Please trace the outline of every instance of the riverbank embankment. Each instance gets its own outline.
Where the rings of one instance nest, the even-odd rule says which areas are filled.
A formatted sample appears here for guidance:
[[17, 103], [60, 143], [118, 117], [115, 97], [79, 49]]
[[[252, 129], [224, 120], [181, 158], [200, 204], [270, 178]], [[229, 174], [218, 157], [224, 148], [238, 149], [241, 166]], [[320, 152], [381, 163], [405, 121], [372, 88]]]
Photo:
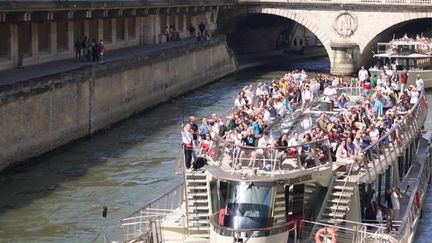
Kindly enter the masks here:
[[73, 70], [29, 80], [0, 87], [0, 122], [1, 126], [0, 147], [0, 170], [28, 159], [45, 153], [80, 138], [85, 137], [124, 119], [133, 114], [167, 101], [173, 97], [183, 94], [220, 78], [235, 71], [238, 67], [234, 56], [227, 46], [224, 38], [218, 38], [207, 42], [197, 42], [146, 55], [138, 55], [100, 65], [89, 65]]

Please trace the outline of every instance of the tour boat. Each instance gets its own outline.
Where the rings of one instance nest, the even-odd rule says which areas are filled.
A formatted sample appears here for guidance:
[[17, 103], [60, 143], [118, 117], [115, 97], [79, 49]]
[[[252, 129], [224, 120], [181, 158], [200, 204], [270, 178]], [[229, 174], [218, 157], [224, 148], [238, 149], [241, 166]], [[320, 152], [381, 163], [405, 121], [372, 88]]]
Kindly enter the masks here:
[[408, 84], [415, 84], [416, 77], [419, 75], [423, 80], [426, 88], [432, 88], [432, 64], [431, 60], [432, 56], [432, 40], [428, 38], [424, 37], [412, 39], [405, 36], [402, 38], [385, 43], [378, 43], [376, 54], [375, 51], [373, 57], [376, 58], [377, 64], [369, 69], [371, 75], [375, 74], [379, 78], [385, 71], [389, 77], [395, 70], [399, 75], [405, 67], [408, 74]]
[[[213, 157], [207, 159], [207, 165], [194, 171], [185, 170], [183, 148], [181, 148], [176, 163], [176, 172], [181, 175], [181, 182], [170, 190], [162, 194], [135, 212], [121, 220], [122, 242], [198, 242], [226, 243], [239, 242], [247, 243], [329, 242], [413, 242], [416, 230], [420, 222], [421, 210], [425, 198], [430, 177], [432, 159], [430, 157], [432, 133], [422, 130], [427, 114], [427, 102], [421, 97], [400, 123], [388, 131], [375, 142], [362, 150], [362, 154], [371, 154], [362, 158], [364, 166], [358, 169], [339, 161], [330, 153], [327, 139], [291, 147], [282, 147], [260, 148], [235, 145], [229, 141], [219, 140]], [[304, 112], [300, 112], [275, 119], [267, 129], [271, 137], [276, 137], [282, 132], [287, 133], [290, 138], [295, 132], [301, 134], [315, 125], [317, 120], [324, 112], [330, 121], [342, 110], [322, 111], [318, 101], [314, 101]], [[371, 200], [385, 208], [386, 191], [393, 187], [400, 187], [401, 193], [399, 219], [381, 221], [367, 220], [368, 210], [371, 210]], [[346, 88], [337, 92], [345, 92], [353, 103], [360, 102], [364, 99], [357, 88]]]

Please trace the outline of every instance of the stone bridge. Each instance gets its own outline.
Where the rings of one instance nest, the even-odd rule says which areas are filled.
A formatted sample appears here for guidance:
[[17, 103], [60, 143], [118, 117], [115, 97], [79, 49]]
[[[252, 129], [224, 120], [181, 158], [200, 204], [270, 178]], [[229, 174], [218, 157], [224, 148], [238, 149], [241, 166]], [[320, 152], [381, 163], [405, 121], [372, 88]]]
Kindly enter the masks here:
[[371, 50], [376, 46], [376, 38], [383, 32], [404, 22], [420, 19], [428, 18], [432, 18], [432, 0], [255, 0], [238, 0], [238, 5], [232, 13], [234, 15], [261, 14], [275, 15], [290, 19], [304, 26], [317, 36], [326, 50], [331, 62], [331, 72], [334, 74], [351, 74], [367, 57], [371, 55]]
[[163, 32], [165, 26], [174, 26], [180, 33], [181, 37], [189, 36], [188, 27], [191, 23], [196, 27], [201, 22], [206, 23], [210, 31], [216, 31], [219, 17], [250, 15], [257, 14], [279, 16], [296, 22], [315, 34], [324, 47], [329, 57], [333, 74], [351, 74], [369, 56], [380, 34], [402, 23], [432, 17], [432, 0], [164, 0], [131, 0], [127, 1], [97, 0], [90, 1], [86, 0], [63, 1], [45, 0], [28, 1], [24, 0], [0, 1], [0, 70], [17, 66], [37, 63], [72, 56], [74, 39], [84, 35], [105, 40], [107, 47], [111, 49], [140, 44], [157, 44], [164, 41]]

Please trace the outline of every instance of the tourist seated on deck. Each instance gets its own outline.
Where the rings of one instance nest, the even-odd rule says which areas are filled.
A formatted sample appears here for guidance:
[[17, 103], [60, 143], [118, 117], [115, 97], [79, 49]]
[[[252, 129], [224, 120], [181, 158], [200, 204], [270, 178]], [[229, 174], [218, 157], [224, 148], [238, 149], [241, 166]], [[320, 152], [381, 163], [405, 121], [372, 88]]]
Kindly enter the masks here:
[[257, 149], [252, 151], [250, 157], [249, 167], [255, 167], [256, 163], [256, 159], [258, 156], [262, 157], [262, 162], [259, 167], [264, 168], [265, 168], [267, 164], [267, 160], [271, 158], [270, 150], [273, 146], [273, 141], [270, 137], [268, 132], [264, 132], [262, 137], [258, 140]]
[[200, 145], [199, 157], [205, 157], [210, 156], [208, 157], [213, 157], [215, 153], [215, 146], [213, 141], [211, 138], [210, 134], [206, 134], [205, 137], [205, 139], [201, 140]]
[[346, 141], [342, 139], [341, 143], [337, 149], [336, 154], [336, 162], [343, 167], [347, 172], [352, 168], [353, 173], [359, 169], [359, 167], [355, 160], [355, 156], [352, 156], [347, 152], [346, 147]]

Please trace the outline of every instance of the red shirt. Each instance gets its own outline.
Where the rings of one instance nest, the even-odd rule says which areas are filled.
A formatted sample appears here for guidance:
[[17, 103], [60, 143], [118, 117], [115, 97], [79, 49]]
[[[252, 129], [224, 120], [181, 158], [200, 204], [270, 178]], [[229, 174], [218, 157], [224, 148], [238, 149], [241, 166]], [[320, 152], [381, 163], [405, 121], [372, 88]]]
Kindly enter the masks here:
[[408, 76], [406, 72], [402, 72], [400, 76], [400, 83], [403, 84], [407, 84], [407, 82]]

